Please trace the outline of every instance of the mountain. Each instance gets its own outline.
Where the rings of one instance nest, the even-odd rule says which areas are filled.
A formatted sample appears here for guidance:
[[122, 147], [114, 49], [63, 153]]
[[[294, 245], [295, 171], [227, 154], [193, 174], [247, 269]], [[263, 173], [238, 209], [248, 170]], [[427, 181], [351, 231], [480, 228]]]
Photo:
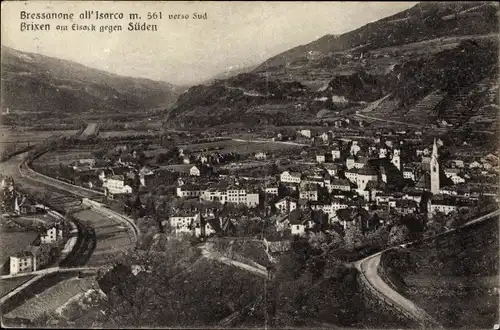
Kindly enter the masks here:
[[494, 28], [498, 26], [497, 3], [490, 3], [470, 2], [466, 3], [454, 2], [441, 2], [439, 3], [420, 3], [409, 9], [361, 27], [357, 29], [341, 35], [326, 35], [311, 43], [293, 48], [269, 59], [256, 68], [256, 71], [263, 71], [312, 57], [317, 57], [331, 53], [351, 50], [359, 53], [386, 47], [403, 45], [436, 38], [469, 35], [485, 34], [499, 31]]
[[477, 124], [477, 116], [488, 119], [481, 128], [488, 130], [495, 128], [498, 99], [498, 7], [496, 3], [435, 3], [420, 3], [412, 8], [338, 36], [327, 35], [307, 45], [296, 47], [269, 59], [252, 71], [216, 81], [209, 85], [194, 86], [181, 95], [176, 103], [167, 114], [167, 121], [174, 125], [210, 126], [230, 124], [259, 125], [283, 125], [320, 124], [339, 116], [356, 116], [357, 112], [367, 112], [380, 118], [416, 121], [423, 124], [450, 123], [456, 126]]
[[247, 73], [252, 71], [258, 66], [256, 65], [252, 65], [250, 66], [238, 66], [234, 67], [232, 66], [228, 68], [222, 72], [216, 75], [210, 79], [201, 83], [204, 85], [213, 83], [217, 80], [226, 79], [236, 76], [240, 74]]
[[179, 88], [169, 83], [140, 78], [126, 77], [87, 67], [77, 63], [33, 53], [22, 52], [11, 48], [2, 46], [2, 91], [1, 108], [4, 113], [8, 107], [10, 115], [12, 121], [39, 118], [63, 119], [86, 113], [92, 113], [96, 117], [112, 114], [121, 114], [140, 113], [154, 108], [165, 107], [173, 103], [180, 92]]

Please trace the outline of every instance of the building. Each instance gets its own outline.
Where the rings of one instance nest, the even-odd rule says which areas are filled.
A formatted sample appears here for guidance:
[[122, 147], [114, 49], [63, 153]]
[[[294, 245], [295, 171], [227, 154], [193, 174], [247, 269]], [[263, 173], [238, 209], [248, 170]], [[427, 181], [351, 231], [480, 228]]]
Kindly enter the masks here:
[[400, 149], [394, 149], [391, 161], [398, 170], [401, 171], [401, 166], [400, 153]]
[[403, 171], [403, 177], [404, 179], [408, 179], [414, 181], [415, 181], [415, 174], [413, 170], [414, 169], [408, 168], [404, 168]]
[[125, 180], [123, 175], [114, 175], [104, 180], [103, 186], [105, 189], [107, 194], [115, 195], [116, 194], [128, 194], [132, 193], [132, 188], [128, 185], [125, 184]]
[[339, 166], [336, 164], [329, 163], [325, 163], [323, 166], [330, 176], [336, 176], [338, 172]]
[[299, 134], [305, 137], [310, 138], [311, 138], [311, 131], [308, 129], [303, 129], [299, 131]]
[[423, 158], [422, 167], [422, 174], [416, 184], [417, 189], [429, 191], [433, 194], [438, 194], [440, 191], [440, 171], [438, 157], [438, 147], [434, 138], [433, 148], [431, 156], [427, 159]]
[[255, 154], [255, 158], [258, 160], [266, 160], [267, 156], [264, 152], [259, 152]]
[[430, 191], [434, 194], [438, 194], [440, 190], [439, 166], [438, 157], [438, 149], [435, 138], [434, 140], [433, 147], [432, 151], [430, 164], [431, 178], [431, 183], [430, 181], [431, 186]]
[[222, 204], [229, 203], [239, 204], [243, 204], [249, 207], [255, 207], [259, 205], [260, 198], [258, 193], [249, 193], [246, 189], [234, 187], [233, 188], [223, 189], [211, 188], [203, 191], [200, 196], [200, 200], [218, 202]]
[[176, 235], [183, 234], [188, 234], [192, 233], [193, 229], [193, 224], [200, 221], [200, 212], [180, 212], [174, 215], [169, 218], [170, 225], [172, 229]]
[[346, 159], [346, 166], [348, 170], [352, 169], [355, 165], [354, 166], [355, 162], [355, 159], [352, 155], [350, 156]]
[[368, 182], [373, 181], [377, 182], [378, 178], [377, 172], [372, 168], [368, 166], [359, 170], [356, 177], [357, 190], [359, 191], [363, 191], [365, 190], [368, 183]]
[[328, 188], [330, 193], [332, 190], [349, 191], [351, 190], [351, 187], [349, 181], [345, 179], [333, 179]]
[[278, 195], [278, 187], [268, 187], [266, 188], [265, 189], [265, 193], [268, 194], [274, 195]]
[[341, 152], [339, 148], [334, 148], [333, 150], [332, 148], [331, 155], [332, 153], [332, 158], [333, 160], [338, 159], [342, 158], [341, 157]]
[[198, 186], [186, 184], [176, 188], [176, 195], [179, 197], [199, 197], [203, 194], [204, 189]]
[[358, 170], [354, 168], [351, 169], [344, 172], [345, 176], [350, 182], [355, 183], [357, 182]]
[[42, 244], [50, 244], [55, 243], [63, 239], [63, 230], [57, 226], [53, 226], [48, 229], [42, 234], [40, 236], [40, 240]]
[[317, 188], [310, 185], [307, 186], [300, 190], [299, 198], [311, 201], [318, 201], [318, 190]]
[[294, 210], [297, 209], [297, 201], [294, 199], [288, 196], [275, 203], [276, 208], [282, 213], [289, 213]]
[[16, 275], [16, 274], [29, 272], [37, 270], [36, 259], [32, 252], [24, 251], [19, 253], [14, 256], [10, 256], [10, 275]]
[[297, 172], [293, 172], [285, 171], [280, 175], [280, 181], [286, 183], [300, 183], [301, 181], [301, 173]]
[[318, 154], [317, 153], [316, 158], [317, 163], [324, 163], [326, 162], [326, 158], [325, 154]]
[[194, 166], [190, 168], [190, 175], [193, 176], [199, 176], [201, 175], [201, 171], [195, 166]]

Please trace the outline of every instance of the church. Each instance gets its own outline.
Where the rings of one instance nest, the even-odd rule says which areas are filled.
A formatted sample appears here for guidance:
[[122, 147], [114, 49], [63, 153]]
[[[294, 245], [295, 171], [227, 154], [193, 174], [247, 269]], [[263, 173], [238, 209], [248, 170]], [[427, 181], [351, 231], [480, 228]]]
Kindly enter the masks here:
[[430, 192], [435, 195], [440, 193], [440, 169], [438, 157], [438, 149], [435, 138], [433, 144], [432, 152], [430, 157], [423, 157], [421, 165], [421, 175], [417, 182], [416, 187], [417, 189]]

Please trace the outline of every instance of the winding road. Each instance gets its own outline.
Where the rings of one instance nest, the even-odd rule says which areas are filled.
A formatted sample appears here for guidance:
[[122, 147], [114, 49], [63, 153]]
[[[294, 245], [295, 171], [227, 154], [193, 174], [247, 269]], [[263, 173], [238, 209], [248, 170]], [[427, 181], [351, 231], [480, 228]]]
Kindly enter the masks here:
[[[397, 306], [414, 319], [425, 325], [430, 325], [434, 328], [441, 328], [441, 325], [426, 312], [421, 308], [408, 299], [406, 298], [396, 291], [383, 280], [378, 273], [378, 269], [382, 253], [395, 248], [393, 247], [367, 257], [355, 263], [354, 264], [360, 272], [363, 281], [365, 281], [385, 300], [390, 302], [390, 304]], [[476, 223], [481, 222], [500, 215], [500, 210], [496, 210], [472, 220], [457, 228], [449, 230], [434, 236], [425, 239], [431, 239], [440, 236], [446, 235], [460, 229]], [[403, 244], [399, 246], [406, 247], [414, 242]]]

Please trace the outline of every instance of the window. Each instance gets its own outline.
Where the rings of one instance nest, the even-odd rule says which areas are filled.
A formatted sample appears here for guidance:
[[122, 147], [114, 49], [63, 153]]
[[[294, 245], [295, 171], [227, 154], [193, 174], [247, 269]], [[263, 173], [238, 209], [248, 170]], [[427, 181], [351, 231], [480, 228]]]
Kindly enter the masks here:
[[299, 225], [298, 226], [297, 224], [296, 229], [299, 230]]

